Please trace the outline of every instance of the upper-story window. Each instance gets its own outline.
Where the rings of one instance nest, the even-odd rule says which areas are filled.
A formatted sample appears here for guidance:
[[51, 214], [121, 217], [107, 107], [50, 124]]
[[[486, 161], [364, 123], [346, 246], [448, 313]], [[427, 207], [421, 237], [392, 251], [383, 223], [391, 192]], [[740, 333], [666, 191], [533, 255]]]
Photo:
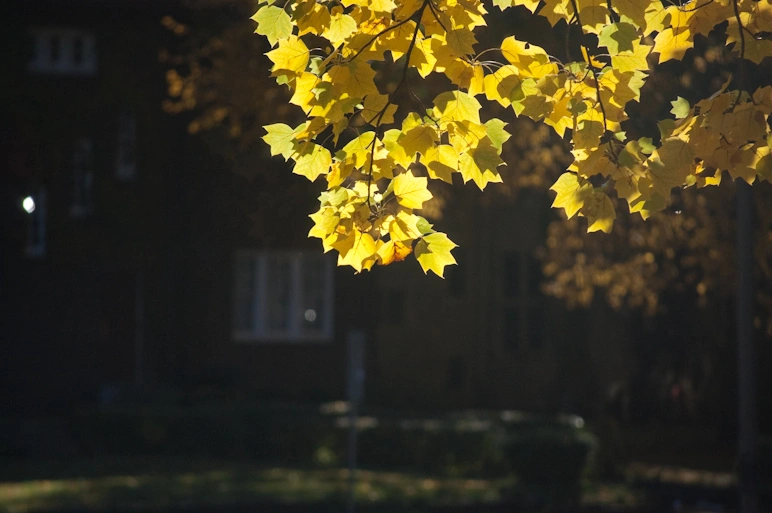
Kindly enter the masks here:
[[30, 32], [34, 43], [34, 51], [33, 58], [29, 64], [29, 70], [34, 73], [89, 76], [95, 74], [97, 61], [95, 39], [92, 34], [74, 29], [54, 28], [32, 28]]
[[77, 140], [75, 145], [72, 164], [73, 194], [72, 202], [70, 212], [73, 217], [85, 217], [91, 214], [93, 210], [93, 183], [94, 179], [93, 168], [92, 141], [88, 138], [82, 138]]

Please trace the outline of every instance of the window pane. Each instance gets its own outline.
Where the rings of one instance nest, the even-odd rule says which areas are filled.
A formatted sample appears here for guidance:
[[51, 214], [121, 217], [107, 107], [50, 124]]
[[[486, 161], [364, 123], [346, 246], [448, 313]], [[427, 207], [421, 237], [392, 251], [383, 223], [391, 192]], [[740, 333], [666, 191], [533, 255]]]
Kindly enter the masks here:
[[233, 319], [235, 331], [246, 331], [255, 332], [256, 324], [254, 316], [256, 297], [256, 291], [254, 290], [255, 278], [255, 274], [257, 271], [256, 259], [252, 258], [242, 257], [237, 260], [235, 268], [234, 279], [234, 290]]
[[326, 328], [325, 302], [327, 298], [327, 263], [325, 259], [320, 257], [306, 256], [302, 258], [302, 299], [301, 308], [302, 326], [301, 333], [322, 333]]
[[284, 257], [272, 255], [267, 257], [266, 280], [266, 323], [268, 332], [288, 332], [290, 328], [291, 313], [292, 269], [291, 261]]

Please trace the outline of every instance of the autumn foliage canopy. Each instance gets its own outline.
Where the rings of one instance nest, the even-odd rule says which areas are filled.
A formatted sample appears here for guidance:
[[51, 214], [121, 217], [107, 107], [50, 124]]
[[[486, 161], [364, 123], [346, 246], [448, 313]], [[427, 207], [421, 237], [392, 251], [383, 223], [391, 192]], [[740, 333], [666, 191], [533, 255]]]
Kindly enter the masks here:
[[[340, 263], [358, 271], [403, 260], [413, 252], [423, 270], [442, 276], [445, 266], [455, 263], [452, 241], [417, 213], [430, 198], [429, 179], [452, 183], [455, 174], [481, 188], [500, 181], [501, 152], [509, 137], [504, 119], [483, 119], [482, 102], [492, 102], [546, 125], [570, 144], [573, 162], [551, 187], [556, 194], [553, 206], [587, 219], [588, 231], [612, 231], [618, 199], [626, 201], [628, 210], [645, 218], [667, 207], [673, 188], [716, 186], [725, 174], [752, 183], [758, 179], [772, 180], [772, 138], [768, 121], [772, 108], [772, 85], [748, 83], [748, 70], [772, 54], [772, 2], [768, 0], [693, 0], [680, 5], [653, 0], [493, 0], [493, 6], [477, 0], [290, 0], [261, 4], [253, 19], [271, 45], [272, 76], [292, 90], [290, 102], [305, 112], [306, 120], [295, 127], [280, 123], [267, 125], [265, 139], [273, 154], [294, 161], [293, 171], [313, 181], [323, 175], [327, 182], [309, 236], [321, 238], [325, 251], [337, 250]], [[722, 87], [693, 105], [683, 98], [673, 98], [671, 116], [658, 122], [659, 135], [633, 138], [624, 131], [629, 106], [637, 101], [652, 68], [667, 61], [680, 60], [694, 47], [696, 37], [712, 33], [720, 27], [726, 52], [736, 55], [737, 66]], [[560, 59], [512, 34], [493, 46], [481, 48], [478, 40], [493, 11], [524, 8], [547, 19], [551, 27], [568, 24], [566, 48], [577, 48], [576, 60]], [[444, 80], [444, 91], [427, 99], [421, 82]]]

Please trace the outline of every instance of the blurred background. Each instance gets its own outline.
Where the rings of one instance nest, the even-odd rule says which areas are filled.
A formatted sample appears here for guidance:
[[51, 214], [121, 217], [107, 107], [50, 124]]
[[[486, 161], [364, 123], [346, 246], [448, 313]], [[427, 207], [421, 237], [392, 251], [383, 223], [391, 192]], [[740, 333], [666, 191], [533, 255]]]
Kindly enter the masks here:
[[[585, 511], [610, 512], [729, 512], [738, 509], [735, 186], [728, 178], [717, 188], [676, 192], [670, 208], [647, 221], [621, 212], [612, 235], [586, 234], [582, 220], [567, 220], [551, 206], [549, 187], [570, 161], [567, 146], [543, 127], [491, 107], [483, 116], [507, 119], [513, 138], [505, 145], [503, 183], [485, 191], [437, 183], [423, 214], [460, 244], [445, 280], [423, 275], [414, 261], [354, 276], [306, 237], [322, 186], [294, 175], [261, 141], [263, 124], [302, 120], [287, 102], [288, 93], [268, 76], [267, 43], [254, 33], [255, 2], [244, 0], [4, 0], [0, 67], [0, 512], [129, 511], [339, 512], [422, 512]], [[758, 376], [754, 402], [759, 434], [752, 480], [760, 492], [761, 512], [772, 508], [772, 376], [767, 370], [772, 362], [772, 186], [766, 182], [753, 187], [754, 289], [753, 326]], [[679, 94], [693, 101], [718, 89], [733, 67], [718, 34], [701, 40], [681, 64], [661, 66], [651, 77], [626, 129], [631, 134], [648, 134]], [[515, 32], [558, 56], [564, 54], [564, 34], [518, 8], [493, 16], [482, 42]], [[434, 97], [432, 82], [416, 86], [417, 94]], [[769, 84], [769, 70], [761, 66], [754, 79]]]

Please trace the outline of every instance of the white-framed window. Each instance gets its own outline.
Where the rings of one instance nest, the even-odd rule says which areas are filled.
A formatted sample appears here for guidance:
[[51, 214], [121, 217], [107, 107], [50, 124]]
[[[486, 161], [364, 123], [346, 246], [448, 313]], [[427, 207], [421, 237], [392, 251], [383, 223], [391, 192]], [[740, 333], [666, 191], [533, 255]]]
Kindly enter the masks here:
[[333, 333], [333, 261], [326, 255], [301, 252], [237, 251], [234, 260], [233, 313], [233, 339], [238, 342], [263, 341], [281, 341], [292, 342], [329, 340]]
[[119, 115], [118, 130], [118, 142], [116, 156], [116, 178], [121, 181], [131, 181], [135, 179], [137, 171], [136, 156], [136, 118], [133, 112], [129, 110], [125, 110]]
[[34, 55], [27, 68], [32, 72], [43, 74], [52, 74], [90, 76], [96, 72], [96, 63], [97, 59], [95, 37], [91, 34], [80, 30], [65, 28], [52, 28], [37, 27], [29, 29], [34, 43]]
[[81, 138], [76, 141], [73, 153], [72, 167], [73, 189], [73, 196], [70, 211], [71, 216], [78, 218], [86, 217], [93, 212], [93, 183], [94, 179], [93, 170], [93, 157], [92, 153], [93, 147], [91, 139], [87, 138]]
[[24, 198], [22, 205], [27, 214], [27, 238], [25, 248], [25, 256], [32, 258], [44, 258], [46, 251], [46, 234], [47, 196], [45, 188], [41, 188], [36, 194]]

